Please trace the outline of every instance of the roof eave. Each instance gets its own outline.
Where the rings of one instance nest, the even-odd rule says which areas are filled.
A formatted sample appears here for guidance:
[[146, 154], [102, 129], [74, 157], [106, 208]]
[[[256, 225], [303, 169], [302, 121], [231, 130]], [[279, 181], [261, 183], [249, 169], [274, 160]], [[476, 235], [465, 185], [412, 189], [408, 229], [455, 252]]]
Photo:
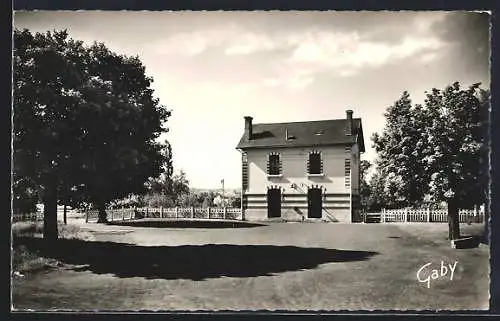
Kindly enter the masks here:
[[336, 143], [316, 144], [305, 144], [285, 145], [277, 145], [257, 146], [238, 146], [236, 149], [240, 150], [257, 149], [282, 148], [288, 148], [309, 147], [314, 147], [331, 146], [352, 145], [356, 143], [354, 142], [343, 142], [341, 143]]

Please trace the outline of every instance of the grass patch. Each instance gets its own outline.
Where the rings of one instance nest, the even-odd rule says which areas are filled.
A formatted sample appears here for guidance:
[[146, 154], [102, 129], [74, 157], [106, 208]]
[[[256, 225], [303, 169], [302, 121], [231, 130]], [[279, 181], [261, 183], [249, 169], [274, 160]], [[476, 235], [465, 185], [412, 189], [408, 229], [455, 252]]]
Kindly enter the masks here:
[[[19, 237], [28, 237], [43, 238], [43, 222], [17, 222], [12, 225], [12, 234], [14, 238]], [[59, 222], [58, 226], [59, 238], [64, 239], [76, 239], [81, 240], [90, 241], [94, 239], [91, 233], [83, 230], [77, 225], [68, 224], [66, 225]]]
[[[27, 246], [16, 244], [16, 238], [21, 237], [26, 237], [39, 238], [42, 242], [43, 234], [43, 222], [17, 222], [12, 225], [13, 244], [12, 255], [12, 270], [16, 272], [26, 273], [55, 268], [63, 265], [62, 263], [54, 259], [44, 257], [37, 251], [28, 250]], [[78, 225], [70, 225], [58, 224], [59, 238], [64, 239], [74, 239], [88, 241], [95, 240], [92, 234], [82, 230]]]
[[44, 257], [39, 255], [38, 251], [34, 252], [29, 250], [23, 245], [19, 246], [15, 246], [12, 251], [12, 267], [13, 271], [18, 272], [22, 274], [32, 272], [54, 268], [62, 265], [61, 263], [54, 259]]

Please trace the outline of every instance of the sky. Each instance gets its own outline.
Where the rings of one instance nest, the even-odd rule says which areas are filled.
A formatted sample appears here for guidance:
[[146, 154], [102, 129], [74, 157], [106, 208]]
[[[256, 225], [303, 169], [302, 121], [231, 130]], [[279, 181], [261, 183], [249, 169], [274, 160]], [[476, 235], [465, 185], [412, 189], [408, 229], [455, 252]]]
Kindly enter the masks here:
[[480, 81], [484, 89], [490, 87], [489, 64], [489, 15], [471, 12], [405, 11], [392, 12], [278, 11], [244, 12], [214, 11], [210, 12], [194, 11], [19, 11], [14, 13], [14, 27], [39, 32], [66, 29], [71, 37], [88, 43], [101, 42], [117, 53], [139, 57], [146, 67], [146, 74], [154, 79], [152, 86], [160, 103], [173, 112], [167, 123], [169, 130], [164, 137], [172, 144], [174, 172], [183, 170], [193, 188], [220, 188], [222, 178], [226, 188], [239, 188], [241, 184], [241, 155], [235, 148], [244, 131], [244, 116], [252, 116], [255, 123], [303, 121], [344, 118], [346, 109], [352, 109], [355, 116], [362, 119], [366, 151], [361, 157], [372, 162], [376, 156], [370, 138], [373, 133], [382, 131], [384, 126], [384, 111], [407, 90], [414, 103], [422, 103], [426, 92], [434, 88], [442, 88], [456, 81], [466, 86]]

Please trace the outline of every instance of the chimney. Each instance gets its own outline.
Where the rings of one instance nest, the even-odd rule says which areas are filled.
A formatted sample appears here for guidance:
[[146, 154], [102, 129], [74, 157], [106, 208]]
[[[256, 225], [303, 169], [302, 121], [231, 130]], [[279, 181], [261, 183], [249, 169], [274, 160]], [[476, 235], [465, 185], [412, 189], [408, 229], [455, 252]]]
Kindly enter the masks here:
[[253, 118], [249, 116], [246, 116], [244, 117], [245, 121], [245, 136], [247, 140], [251, 140], [252, 139], [253, 133], [252, 122]]
[[352, 135], [353, 121], [352, 114], [353, 116], [353, 111], [351, 110], [346, 110], [346, 120], [347, 118], [346, 127], [346, 134], [347, 136], [351, 136]]

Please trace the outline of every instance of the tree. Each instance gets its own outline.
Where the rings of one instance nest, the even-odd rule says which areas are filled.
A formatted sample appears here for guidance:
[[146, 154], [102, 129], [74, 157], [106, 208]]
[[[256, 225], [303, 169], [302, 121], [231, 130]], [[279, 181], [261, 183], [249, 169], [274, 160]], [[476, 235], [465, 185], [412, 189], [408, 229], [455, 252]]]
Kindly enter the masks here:
[[428, 144], [422, 155], [425, 162], [425, 169], [429, 176], [429, 192], [434, 200], [447, 202], [448, 206], [449, 228], [449, 239], [456, 239], [460, 237], [458, 214], [459, 208], [470, 208], [475, 205], [485, 204], [487, 192], [487, 185], [486, 180], [488, 167], [487, 144], [485, 129], [488, 125], [486, 116], [489, 107], [489, 93], [479, 88], [480, 84], [475, 84], [466, 89], [461, 89], [459, 83], [455, 82], [452, 86], [448, 86], [443, 90], [434, 89], [427, 95], [425, 112], [427, 125], [423, 135]]
[[14, 190], [19, 187], [20, 177], [30, 181], [31, 186], [38, 186], [44, 205], [44, 237], [48, 240], [57, 240], [57, 195], [59, 181], [68, 176], [64, 171], [68, 169], [76, 139], [74, 131], [78, 128], [73, 118], [77, 110], [78, 98], [71, 94], [80, 83], [83, 72], [78, 57], [86, 54], [82, 43], [67, 39], [67, 33], [61, 32], [33, 35], [27, 30], [16, 30], [14, 34], [14, 108], [13, 145], [14, 151], [13, 160]]
[[418, 105], [412, 106], [407, 91], [394, 105], [389, 107], [385, 115], [387, 122], [382, 135], [373, 135], [374, 147], [378, 153], [377, 166], [377, 184], [383, 185], [385, 195], [394, 196], [391, 201], [400, 205], [414, 205], [423, 201], [427, 195], [435, 202], [444, 202], [448, 203], [449, 239], [459, 239], [458, 209], [462, 207], [468, 208], [485, 203], [487, 186], [487, 149], [485, 131], [487, 124], [486, 116], [489, 104], [489, 93], [479, 88], [479, 84], [475, 84], [464, 91], [457, 82], [443, 90], [433, 89], [427, 96], [424, 106]]
[[179, 200], [182, 198], [187, 199], [184, 197], [190, 194], [189, 182], [184, 171], [182, 169], [179, 173], [174, 175], [172, 179], [171, 195], [173, 195], [176, 205], [181, 205], [182, 202]]
[[157, 142], [159, 135], [167, 131], [165, 124], [170, 114], [153, 96], [153, 91], [150, 87], [152, 79], [145, 75], [145, 68], [137, 57], [128, 57], [111, 52], [102, 44], [95, 43], [89, 47], [84, 47], [82, 42], [70, 39], [66, 31], [31, 34], [27, 29], [14, 32], [14, 177], [27, 177], [40, 186], [44, 204], [44, 239], [57, 240], [57, 199], [61, 194], [65, 198], [77, 197], [93, 202], [100, 210], [100, 221], [106, 221], [105, 206], [111, 200], [143, 191], [147, 180], [160, 174], [162, 167], [168, 160], [165, 144]]
[[422, 141], [423, 135], [422, 131], [425, 125], [421, 120], [422, 112], [422, 107], [418, 105], [412, 108], [409, 93], [405, 91], [399, 100], [392, 105], [388, 107], [384, 115], [386, 119], [386, 125], [381, 136], [375, 133], [372, 138], [374, 147], [378, 154], [377, 165], [377, 169], [380, 173], [379, 179], [383, 178], [384, 192], [391, 206], [406, 206], [413, 205], [421, 201], [425, 193], [425, 183], [426, 177], [421, 156], [420, 149], [424, 146]]
[[371, 192], [369, 182], [368, 184], [367, 177], [366, 177], [371, 166], [372, 166], [370, 162], [366, 160], [362, 160], [360, 163], [360, 201], [362, 210], [366, 212], [369, 210], [370, 206], [370, 196]]
[[118, 55], [110, 51], [102, 44], [96, 43], [89, 48], [88, 74], [90, 83], [82, 88], [82, 112], [78, 114], [82, 129], [84, 133], [79, 141], [78, 160], [81, 160], [82, 178], [85, 187], [83, 192], [88, 195], [99, 208], [99, 221], [106, 221], [105, 207], [111, 200], [123, 197], [131, 193], [142, 193], [146, 188], [145, 183], [149, 178], [159, 176], [169, 156], [166, 145], [157, 141], [160, 135], [167, 130], [163, 127], [171, 112], [167, 110], [153, 96], [153, 90], [149, 88], [153, 80], [145, 75], [145, 68], [137, 57], [129, 57]]
[[26, 214], [35, 212], [39, 197], [37, 188], [34, 182], [30, 181], [29, 177], [16, 177], [13, 183], [13, 213], [19, 213]]
[[241, 196], [235, 193], [229, 197], [228, 202], [229, 206], [235, 208], [240, 208], [241, 206]]

